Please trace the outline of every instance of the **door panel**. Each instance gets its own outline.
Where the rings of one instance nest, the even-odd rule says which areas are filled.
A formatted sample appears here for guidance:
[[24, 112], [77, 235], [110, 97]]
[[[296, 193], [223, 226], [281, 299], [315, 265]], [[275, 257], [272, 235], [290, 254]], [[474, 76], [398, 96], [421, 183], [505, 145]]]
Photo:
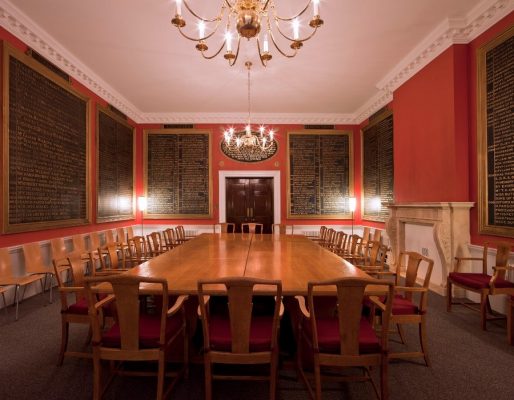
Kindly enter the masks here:
[[273, 178], [226, 178], [226, 208], [227, 222], [231, 222], [236, 224], [236, 232], [241, 232], [241, 223], [250, 222], [262, 223], [264, 226], [264, 233], [271, 233], [271, 229], [273, 222]]

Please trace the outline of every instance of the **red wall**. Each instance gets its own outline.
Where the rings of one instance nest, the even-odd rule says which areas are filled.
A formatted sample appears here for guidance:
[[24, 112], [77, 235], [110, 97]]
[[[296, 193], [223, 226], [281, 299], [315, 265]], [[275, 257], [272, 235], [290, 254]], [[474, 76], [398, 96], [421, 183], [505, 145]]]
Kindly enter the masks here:
[[410, 202], [467, 201], [469, 190], [468, 185], [467, 94], [467, 61], [465, 45], [456, 45], [448, 49], [394, 92], [394, 172], [395, 202]]

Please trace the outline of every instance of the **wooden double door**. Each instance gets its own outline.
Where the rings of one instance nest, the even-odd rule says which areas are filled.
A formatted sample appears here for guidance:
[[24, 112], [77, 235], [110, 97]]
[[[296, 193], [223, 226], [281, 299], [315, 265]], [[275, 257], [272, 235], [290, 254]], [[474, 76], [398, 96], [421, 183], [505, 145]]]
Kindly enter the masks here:
[[271, 233], [273, 221], [273, 178], [226, 178], [226, 221], [232, 223], [236, 223], [236, 232], [241, 232], [241, 224], [249, 222], [260, 223], [264, 225], [264, 233]]

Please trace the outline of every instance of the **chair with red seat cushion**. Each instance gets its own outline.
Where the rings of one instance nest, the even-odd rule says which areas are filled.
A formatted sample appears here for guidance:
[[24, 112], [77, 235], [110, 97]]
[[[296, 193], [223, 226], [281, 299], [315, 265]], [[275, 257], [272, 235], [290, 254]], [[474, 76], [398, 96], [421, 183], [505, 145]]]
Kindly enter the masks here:
[[[212, 396], [212, 379], [237, 379], [270, 380], [270, 398], [274, 399], [276, 394], [278, 366], [278, 333], [280, 318], [283, 312], [283, 308], [281, 300], [282, 288], [280, 281], [238, 277], [198, 282], [199, 312], [202, 322], [204, 341], [205, 393], [206, 400], [210, 400]], [[270, 364], [270, 376], [242, 376], [212, 375], [212, 364]], [[258, 307], [267, 297], [254, 299], [254, 287], [263, 285], [270, 289], [273, 307]], [[209, 294], [218, 293], [224, 289], [227, 297], [210, 299]]]
[[[470, 258], [456, 257], [456, 263], [453, 272], [450, 273], [447, 279], [447, 311], [450, 312], [452, 305], [464, 305], [476, 310], [478, 304], [481, 317], [481, 325], [483, 330], [486, 330], [486, 321], [504, 317], [492, 316], [492, 311], [489, 300], [489, 295], [505, 294], [511, 294], [514, 290], [514, 283], [505, 279], [505, 268], [508, 262], [511, 250], [511, 244], [504, 242], [498, 242], [496, 245], [496, 256], [494, 270], [493, 274], [488, 274], [487, 260], [488, 256], [489, 243], [484, 244], [482, 258]], [[452, 296], [452, 288], [454, 285], [470, 291], [475, 292], [480, 294], [480, 303], [466, 302], [454, 302]], [[463, 261], [475, 261], [482, 261], [482, 270], [480, 273], [472, 272], [464, 272], [460, 270]]]
[[[299, 325], [298, 334], [299, 341], [297, 355], [298, 370], [308, 389], [311, 396], [317, 400], [321, 400], [321, 390], [322, 368], [326, 367], [330, 368], [330, 379], [351, 380], [370, 380], [377, 394], [383, 400], [388, 398], [387, 377], [387, 350], [388, 320], [391, 310], [394, 283], [370, 278], [341, 278], [328, 281], [308, 283], [307, 307], [305, 303], [305, 298], [301, 296], [296, 297], [302, 314]], [[381, 302], [378, 298], [372, 296], [371, 301], [382, 310], [382, 320], [383, 328], [378, 336], [368, 320], [362, 317], [362, 306], [365, 293], [365, 289], [368, 284], [377, 285], [385, 285], [387, 289], [386, 303]], [[313, 293], [321, 286], [333, 286], [337, 298], [332, 307], [327, 306], [327, 301], [317, 302]], [[304, 344], [310, 352], [314, 368], [315, 392], [304, 369], [302, 349]], [[337, 376], [333, 374], [335, 368], [354, 368], [359, 366], [365, 372], [356, 376], [343, 375]], [[380, 396], [368, 369], [373, 366], [380, 366]]]
[[[65, 355], [68, 356], [91, 358], [91, 353], [74, 351], [67, 351], [70, 322], [71, 323], [85, 324], [90, 325], [90, 319], [88, 315], [88, 306], [87, 299], [85, 295], [84, 283], [85, 265], [78, 256], [73, 258], [67, 258], [65, 263], [60, 259], [53, 259], [53, 265], [58, 284], [58, 288], [61, 296], [61, 322], [62, 328], [61, 343], [61, 347], [58, 361], [58, 365], [62, 365]], [[87, 339], [87, 343], [92, 338], [90, 334]]]
[[[397, 358], [402, 358], [423, 357], [427, 366], [430, 365], [427, 348], [426, 327], [427, 303], [431, 274], [433, 269], [434, 261], [416, 252], [406, 251], [402, 251], [397, 258], [395, 277], [395, 284], [391, 315], [388, 321], [392, 324], [396, 324], [402, 343], [406, 343], [401, 326], [405, 324], [417, 324], [421, 350], [412, 352], [390, 352], [388, 356], [390, 359]], [[403, 286], [400, 286], [399, 277], [405, 272], [405, 278]], [[422, 279], [422, 286], [416, 286], [416, 279]], [[372, 318], [374, 318], [374, 311], [372, 311]]]
[[[85, 279], [85, 284], [93, 333], [93, 399], [100, 400], [105, 389], [102, 383], [101, 360], [117, 361], [111, 372], [115, 373], [123, 371], [122, 362], [142, 361], [157, 362], [158, 366], [157, 377], [157, 399], [163, 399], [168, 395], [174, 385], [181, 376], [187, 373], [188, 353], [185, 311], [183, 305], [188, 296], [179, 296], [173, 306], [168, 309], [168, 287], [166, 279], [159, 279], [118, 274], [109, 276], [99, 276]], [[162, 291], [162, 307], [153, 314], [147, 314], [140, 308], [140, 285], [148, 283], [159, 286]], [[165, 366], [172, 346], [178, 339], [182, 339], [184, 348], [184, 363], [181, 369], [174, 374], [166, 373]], [[116, 321], [105, 333], [102, 329], [100, 310], [116, 299]], [[97, 302], [94, 286], [105, 282], [111, 284], [113, 293]], [[165, 390], [164, 383], [165, 376], [174, 375], [174, 379]], [[142, 371], [140, 375], [148, 376], [148, 371]], [[134, 375], [140, 374], [136, 371], [130, 372]]]

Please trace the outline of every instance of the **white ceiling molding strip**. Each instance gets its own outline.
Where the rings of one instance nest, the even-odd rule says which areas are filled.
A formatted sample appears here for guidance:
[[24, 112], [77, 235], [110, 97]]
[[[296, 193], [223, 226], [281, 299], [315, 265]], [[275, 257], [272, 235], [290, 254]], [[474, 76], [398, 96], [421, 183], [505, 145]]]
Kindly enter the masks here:
[[114, 106], [132, 119], [137, 122], [141, 120], [140, 111], [126, 99], [87, 67], [70, 52], [53, 39], [49, 34], [40, 27], [32, 20], [27, 17], [18, 9], [7, 0], [0, 0], [0, 25], [15, 36], [81, 83], [100, 97]]
[[[228, 123], [237, 124], [246, 124], [248, 120], [248, 113], [146, 113], [143, 118], [143, 123], [191, 123], [220, 124]], [[288, 114], [278, 114], [254, 113], [252, 116], [252, 123], [279, 124], [327, 124], [334, 125], [355, 124], [356, 122], [354, 115], [336, 114], [298, 114], [294, 113]]]
[[[417, 46], [381, 80], [377, 84], [378, 92], [353, 114], [261, 114], [266, 123], [285, 124], [358, 124], [392, 100], [392, 92], [454, 43], [468, 43], [485, 31], [514, 10], [514, 0], [484, 0], [462, 18], [449, 19], [443, 22]], [[95, 93], [127, 115], [137, 123], [223, 123], [239, 121], [242, 114], [166, 113], [143, 113], [94, 73], [30, 19], [7, 0], [0, 0], [0, 25], [33, 48]]]

